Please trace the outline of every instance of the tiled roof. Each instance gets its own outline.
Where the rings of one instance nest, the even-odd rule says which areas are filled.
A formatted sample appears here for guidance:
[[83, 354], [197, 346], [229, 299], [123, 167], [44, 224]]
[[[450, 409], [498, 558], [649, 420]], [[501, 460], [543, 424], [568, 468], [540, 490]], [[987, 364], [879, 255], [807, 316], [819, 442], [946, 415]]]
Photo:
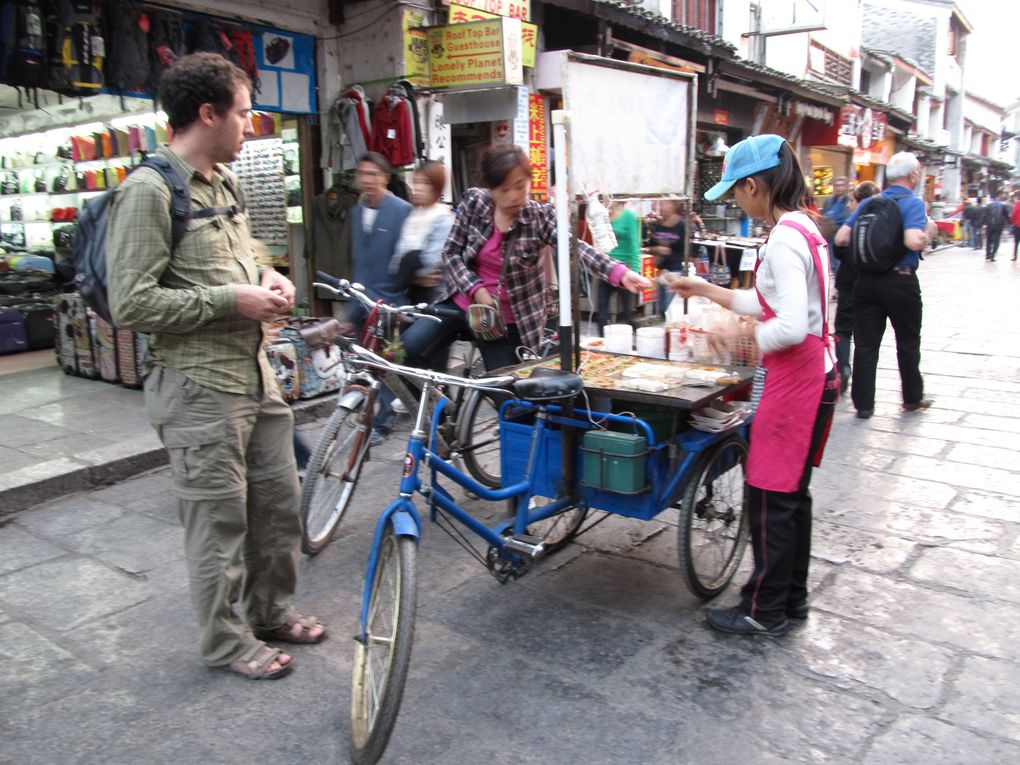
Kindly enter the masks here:
[[904, 122], [909, 124], [914, 122], [915, 116], [911, 113], [897, 107], [890, 103], [872, 97], [859, 91], [845, 86], [823, 83], [813, 83], [817, 89], [836, 95], [842, 95], [853, 102], [879, 110], [895, 117]]
[[699, 40], [717, 48], [721, 48], [735, 54], [737, 48], [722, 38], [704, 31], [700, 29], [675, 22], [659, 14], [639, 6], [630, 5], [620, 0], [594, 0], [597, 4], [615, 7], [631, 15], [645, 20], [661, 27], [675, 30], [689, 37]]
[[863, 7], [863, 44], [869, 48], [894, 54], [902, 58], [915, 60], [919, 68], [930, 76], [935, 70], [937, 23], [935, 18], [922, 15], [902, 6], [865, 0]]

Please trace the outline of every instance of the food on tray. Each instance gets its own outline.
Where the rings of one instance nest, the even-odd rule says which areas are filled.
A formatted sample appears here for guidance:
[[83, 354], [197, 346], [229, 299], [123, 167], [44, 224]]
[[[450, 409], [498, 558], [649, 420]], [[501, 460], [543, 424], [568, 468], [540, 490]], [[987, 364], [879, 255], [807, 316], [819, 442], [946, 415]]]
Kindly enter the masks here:
[[668, 389], [673, 386], [658, 380], [642, 378], [627, 377], [618, 381], [615, 387], [638, 390], [648, 392], [660, 392]]

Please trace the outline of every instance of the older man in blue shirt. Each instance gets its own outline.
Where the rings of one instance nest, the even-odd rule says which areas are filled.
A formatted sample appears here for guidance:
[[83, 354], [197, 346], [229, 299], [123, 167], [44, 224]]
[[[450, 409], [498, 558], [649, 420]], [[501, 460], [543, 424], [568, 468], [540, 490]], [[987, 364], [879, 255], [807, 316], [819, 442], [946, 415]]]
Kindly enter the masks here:
[[[880, 196], [895, 200], [899, 207], [904, 230], [904, 253], [894, 268], [884, 273], [860, 272], [854, 290], [854, 337], [855, 347], [851, 396], [859, 418], [866, 419], [873, 415], [875, 400], [875, 380], [880, 346], [887, 320], [891, 321], [895, 335], [904, 409], [911, 412], [930, 408], [932, 401], [923, 397], [923, 381], [920, 371], [920, 335], [922, 320], [922, 303], [920, 287], [916, 274], [921, 254], [935, 234], [935, 224], [927, 217], [924, 202], [912, 192], [921, 181], [921, 168], [916, 156], [908, 152], [899, 152], [892, 157], [886, 169], [886, 179], [890, 183]], [[863, 200], [837, 232], [835, 242], [838, 247], [850, 244], [853, 224], [873, 198]]]

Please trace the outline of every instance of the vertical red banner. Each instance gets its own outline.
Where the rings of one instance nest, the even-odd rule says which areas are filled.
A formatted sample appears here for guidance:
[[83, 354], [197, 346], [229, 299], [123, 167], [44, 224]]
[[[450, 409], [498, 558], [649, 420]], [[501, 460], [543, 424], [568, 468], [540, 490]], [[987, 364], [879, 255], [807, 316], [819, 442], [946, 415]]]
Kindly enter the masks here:
[[531, 93], [529, 97], [529, 157], [532, 168], [531, 196], [538, 201], [549, 201], [548, 161], [547, 133], [546, 120], [546, 107], [543, 95]]
[[[653, 286], [641, 292], [641, 304], [648, 303], [654, 301], [658, 298], [657, 278], [659, 270], [655, 263], [654, 257], [648, 254], [642, 253], [641, 258], [641, 274], [653, 282]], [[659, 307], [660, 312], [665, 310], [663, 307]]]

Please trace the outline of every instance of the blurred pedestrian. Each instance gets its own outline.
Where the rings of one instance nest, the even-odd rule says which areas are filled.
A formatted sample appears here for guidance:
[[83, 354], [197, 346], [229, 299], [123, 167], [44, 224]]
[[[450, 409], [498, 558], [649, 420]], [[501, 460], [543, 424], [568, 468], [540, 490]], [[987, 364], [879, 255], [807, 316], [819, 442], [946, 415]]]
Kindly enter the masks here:
[[[637, 215], [627, 207], [627, 203], [623, 201], [615, 201], [610, 204], [610, 219], [612, 228], [617, 241], [617, 247], [610, 252], [609, 256], [622, 263], [631, 271], [640, 273], [641, 223]], [[598, 285], [598, 302], [597, 306], [600, 325], [604, 326], [610, 323], [625, 323], [635, 327], [635, 307], [636, 297], [625, 287], [615, 287], [608, 283], [603, 282]], [[610, 302], [615, 297], [617, 310], [615, 322], [610, 322]]]
[[414, 208], [406, 219], [389, 268], [395, 276], [397, 285], [407, 288], [407, 296], [409, 304], [431, 303], [442, 276], [442, 251], [453, 224], [454, 216], [448, 205], [441, 201], [446, 182], [446, 172], [442, 163], [429, 161], [422, 164], [413, 173], [411, 183], [411, 196]]
[[1005, 192], [999, 192], [996, 197], [985, 207], [986, 248], [985, 261], [994, 262], [999, 248], [1002, 232], [1006, 225], [1010, 223], [1010, 211], [1005, 202]]

